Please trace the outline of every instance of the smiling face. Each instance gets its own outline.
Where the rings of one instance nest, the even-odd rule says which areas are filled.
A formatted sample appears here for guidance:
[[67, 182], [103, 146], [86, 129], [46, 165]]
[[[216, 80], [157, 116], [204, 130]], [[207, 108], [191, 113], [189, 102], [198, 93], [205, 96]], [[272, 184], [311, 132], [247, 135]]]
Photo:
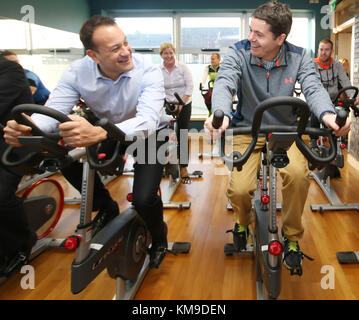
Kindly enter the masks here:
[[251, 44], [251, 53], [255, 56], [264, 60], [267, 61], [274, 59], [278, 53], [287, 35], [282, 34], [276, 38], [270, 30], [270, 25], [264, 20], [253, 18], [252, 17], [248, 39]]
[[168, 47], [169, 48], [166, 48], [162, 51], [161, 56], [163, 60], [165, 66], [171, 66], [175, 64], [175, 53], [172, 48]]
[[125, 35], [117, 25], [104, 25], [95, 29], [92, 38], [93, 42], [97, 49], [88, 49], [86, 52], [99, 66], [102, 73], [113, 80], [115, 80], [123, 73], [129, 71], [133, 68], [132, 49], [129, 44]]

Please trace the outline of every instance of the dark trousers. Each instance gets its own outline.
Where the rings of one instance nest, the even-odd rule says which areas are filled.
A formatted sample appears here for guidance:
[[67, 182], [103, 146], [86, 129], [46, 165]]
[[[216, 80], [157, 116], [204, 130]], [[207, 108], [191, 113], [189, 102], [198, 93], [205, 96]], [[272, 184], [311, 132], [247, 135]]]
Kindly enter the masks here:
[[[163, 171], [163, 165], [156, 159], [156, 163], [150, 164], [146, 155], [144, 161], [139, 161], [135, 163], [134, 168], [133, 195], [133, 204], [136, 210], [145, 222], [152, 236], [152, 242], [158, 241], [163, 227], [163, 203], [158, 193]], [[93, 211], [106, 207], [107, 202], [112, 200], [110, 194], [103, 184], [97, 172], [95, 175], [94, 192]], [[81, 192], [82, 174], [82, 163], [76, 162], [66, 168], [61, 170], [63, 174], [66, 178], [75, 188]], [[146, 144], [144, 148], [147, 155], [149, 150], [153, 146], [148, 143], [149, 138], [141, 141]], [[156, 140], [156, 154], [159, 147], [166, 141], [158, 141]], [[111, 149], [110, 144], [107, 144], [107, 150]], [[136, 159], [137, 154], [133, 155]], [[114, 147], [114, 143], [111, 145]]]
[[[188, 135], [188, 131], [191, 115], [192, 108], [192, 104], [190, 101], [190, 103], [184, 106], [183, 106], [182, 110], [179, 114], [177, 120], [177, 130], [176, 134], [178, 143], [177, 148], [177, 155], [180, 162], [180, 166], [183, 167], [188, 167], [189, 150]], [[180, 149], [181, 145], [187, 145], [187, 154], [183, 154], [181, 158]], [[182, 131], [182, 136], [180, 133], [181, 128], [182, 129], [186, 131]], [[183, 146], [182, 148], [183, 152], [185, 151]]]
[[[315, 117], [314, 113], [311, 113], [310, 116], [310, 127], [316, 128], [320, 128], [320, 122], [316, 116]], [[310, 135], [310, 138], [314, 140], [318, 139], [318, 136]]]
[[0, 163], [0, 261], [5, 258], [5, 256], [12, 258], [18, 251], [27, 251], [31, 247], [34, 234], [29, 225], [28, 219], [24, 209], [23, 200], [15, 195], [20, 181], [21, 181], [22, 176], [14, 173], [8, 170]]

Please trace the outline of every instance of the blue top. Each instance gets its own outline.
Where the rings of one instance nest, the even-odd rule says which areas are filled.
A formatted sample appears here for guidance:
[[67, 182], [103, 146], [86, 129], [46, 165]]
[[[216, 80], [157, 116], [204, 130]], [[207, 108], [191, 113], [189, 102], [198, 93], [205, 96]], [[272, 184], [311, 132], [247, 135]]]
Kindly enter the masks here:
[[[109, 79], [101, 73], [96, 63], [88, 56], [73, 62], [65, 72], [46, 103], [46, 106], [54, 108], [66, 114], [70, 114], [73, 107], [81, 97], [97, 118], [106, 118], [116, 124], [126, 135], [135, 135], [140, 134], [144, 131], [150, 134], [166, 126], [171, 118], [165, 114], [163, 106], [165, 96], [162, 73], [159, 67], [152, 65], [145, 56], [133, 54], [133, 60], [134, 66], [132, 70], [122, 73], [116, 81]], [[37, 114], [31, 117], [43, 131], [54, 131], [57, 125], [57, 121], [41, 115]]]
[[50, 96], [50, 91], [46, 88], [38, 76], [33, 72], [29, 70], [25, 69], [24, 69], [26, 76], [29, 79], [31, 79], [35, 81], [37, 89], [34, 95], [33, 94], [33, 99], [35, 104], [44, 104], [48, 98], [49, 94]]

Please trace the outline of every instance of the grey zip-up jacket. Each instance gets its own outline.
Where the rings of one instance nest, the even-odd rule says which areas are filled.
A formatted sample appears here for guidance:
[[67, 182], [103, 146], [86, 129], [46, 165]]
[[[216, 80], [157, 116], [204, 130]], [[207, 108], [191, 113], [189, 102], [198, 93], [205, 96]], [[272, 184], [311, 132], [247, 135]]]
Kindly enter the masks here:
[[351, 86], [351, 83], [345, 71], [343, 65], [339, 61], [331, 59], [330, 65], [322, 65], [319, 58], [313, 60], [315, 67], [319, 74], [322, 83], [324, 87], [328, 92], [332, 100], [334, 100], [338, 93], [339, 89]]
[[[215, 82], [212, 100], [212, 112], [218, 109], [223, 110], [226, 115], [230, 116], [233, 95], [237, 92], [238, 98], [237, 109], [232, 118], [232, 126], [251, 126], [255, 107], [265, 99], [276, 96], [293, 96], [295, 82], [298, 81], [311, 111], [320, 119], [326, 112], [335, 113], [335, 109], [327, 92], [324, 88], [316, 71], [311, 58], [306, 53], [304, 49], [293, 45], [285, 41], [272, 69], [268, 70], [261, 64], [261, 60], [250, 53], [251, 44], [247, 39], [231, 45], [223, 60]], [[297, 119], [293, 109], [289, 107], [272, 108], [263, 114], [262, 125], [268, 125], [280, 124], [285, 125], [293, 125]]]

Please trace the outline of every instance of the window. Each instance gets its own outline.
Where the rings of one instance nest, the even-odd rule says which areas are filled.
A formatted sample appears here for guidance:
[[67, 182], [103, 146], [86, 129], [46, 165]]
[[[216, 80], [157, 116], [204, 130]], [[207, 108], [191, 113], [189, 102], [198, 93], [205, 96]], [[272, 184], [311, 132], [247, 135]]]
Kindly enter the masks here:
[[312, 39], [311, 35], [312, 31], [311, 19], [307, 17], [293, 17], [292, 27], [287, 39], [289, 42], [297, 46], [302, 47], [307, 49], [308, 54], [311, 54], [312, 51], [314, 51], [314, 47], [312, 44]]
[[31, 24], [32, 44], [32, 49], [36, 50], [37, 49], [44, 49], [79, 48], [84, 48], [77, 33], [69, 32], [52, 28], [42, 26], [34, 24]]
[[30, 47], [29, 38], [29, 34], [27, 24], [26, 22], [19, 21], [11, 19], [0, 19], [0, 31], [1, 29], [0, 38], [0, 49], [19, 49], [26, 50]]
[[214, 48], [218, 49], [227, 47], [240, 39], [240, 28], [241, 22], [239, 17], [232, 18], [230, 17], [181, 17], [181, 40], [182, 38], [181, 47], [184, 48], [201, 48], [210, 49]]
[[172, 28], [173, 30], [173, 19], [170, 17], [157, 17], [129, 18], [123, 17], [125, 18], [116, 18], [116, 22], [125, 33], [130, 44], [132, 48], [137, 49], [150, 49], [159, 48], [162, 42], [167, 42], [172, 43], [173, 39]]
[[[176, 49], [176, 58], [180, 61], [185, 62], [191, 71], [194, 85], [192, 97], [192, 118], [203, 118], [207, 116], [208, 112], [199, 88], [205, 68], [210, 62], [210, 57], [213, 52], [219, 53], [222, 58], [229, 46], [240, 40], [247, 38], [250, 19], [250, 13], [229, 13], [160, 13], [153, 17], [141, 15], [134, 16], [131, 12], [126, 14], [122, 17], [116, 17], [116, 21], [124, 31], [132, 48], [137, 52], [141, 52], [150, 56], [154, 64], [163, 64], [158, 50], [162, 42], [171, 42]], [[314, 28], [311, 14], [294, 13], [292, 29], [288, 37], [289, 42], [307, 49], [309, 54], [313, 54], [314, 46], [314, 39], [312, 35]]]
[[0, 49], [6, 49], [16, 53], [23, 68], [30, 70], [36, 73], [47, 88], [52, 91], [57, 84], [62, 74], [73, 61], [83, 57], [83, 47], [78, 34], [25, 22], [11, 19], [0, 19], [0, 30], [11, 30], [11, 32], [0, 32]]

